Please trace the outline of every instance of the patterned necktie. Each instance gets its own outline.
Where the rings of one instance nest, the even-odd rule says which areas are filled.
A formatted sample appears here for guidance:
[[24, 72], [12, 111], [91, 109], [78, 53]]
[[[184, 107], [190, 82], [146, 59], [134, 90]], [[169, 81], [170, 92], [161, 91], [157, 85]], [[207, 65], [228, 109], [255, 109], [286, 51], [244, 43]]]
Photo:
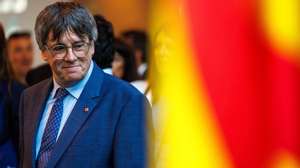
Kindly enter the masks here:
[[56, 142], [57, 137], [60, 125], [63, 112], [63, 99], [68, 95], [68, 91], [67, 90], [63, 88], [62, 88], [57, 89], [54, 99], [55, 98], [56, 98], [46, 125], [46, 127], [43, 134], [41, 145], [39, 153], [37, 160], [37, 167], [40, 168], [44, 168], [46, 167], [50, 157], [53, 149]]

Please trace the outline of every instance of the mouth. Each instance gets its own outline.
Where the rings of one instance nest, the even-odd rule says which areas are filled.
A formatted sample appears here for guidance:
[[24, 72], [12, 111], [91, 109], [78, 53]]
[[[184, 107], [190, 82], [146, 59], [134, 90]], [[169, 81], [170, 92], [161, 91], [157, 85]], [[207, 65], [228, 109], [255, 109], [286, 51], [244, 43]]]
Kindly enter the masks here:
[[79, 65], [70, 65], [66, 66], [61, 67], [63, 68], [68, 68], [79, 67]]
[[63, 66], [62, 69], [67, 71], [68, 72], [75, 72], [79, 70], [80, 66], [78, 65], [69, 65], [67, 66]]
[[26, 66], [31, 66], [32, 63], [29, 61], [24, 61], [20, 63], [23, 65]]

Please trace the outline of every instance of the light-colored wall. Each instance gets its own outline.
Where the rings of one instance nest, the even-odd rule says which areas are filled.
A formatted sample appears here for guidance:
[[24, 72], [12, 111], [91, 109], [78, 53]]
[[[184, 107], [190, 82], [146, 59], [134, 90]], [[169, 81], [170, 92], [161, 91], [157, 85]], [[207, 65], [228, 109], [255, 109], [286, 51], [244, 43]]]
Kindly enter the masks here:
[[150, 0], [85, 0], [87, 1], [83, 1], [88, 8], [90, 9], [93, 14], [101, 14], [103, 15], [109, 20], [113, 23], [116, 35], [118, 35], [121, 31], [129, 29], [136, 29], [147, 30], [147, 17], [148, 1]]

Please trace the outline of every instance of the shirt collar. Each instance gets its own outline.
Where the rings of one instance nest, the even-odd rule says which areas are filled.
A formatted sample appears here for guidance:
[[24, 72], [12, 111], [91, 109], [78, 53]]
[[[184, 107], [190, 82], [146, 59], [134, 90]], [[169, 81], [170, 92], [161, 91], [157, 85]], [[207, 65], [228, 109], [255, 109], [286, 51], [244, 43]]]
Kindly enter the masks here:
[[[66, 88], [66, 89], [69, 93], [72, 96], [77, 99], [78, 99], [82, 92], [87, 82], [91, 75], [94, 65], [93, 61], [91, 61], [91, 63], [87, 73], [82, 80], [81, 80], [75, 84], [71, 86]], [[53, 77], [53, 85], [54, 83], [53, 89], [50, 96], [52, 100], [53, 99], [54, 99], [55, 94], [57, 90], [57, 89], [61, 87], [55, 80]]]

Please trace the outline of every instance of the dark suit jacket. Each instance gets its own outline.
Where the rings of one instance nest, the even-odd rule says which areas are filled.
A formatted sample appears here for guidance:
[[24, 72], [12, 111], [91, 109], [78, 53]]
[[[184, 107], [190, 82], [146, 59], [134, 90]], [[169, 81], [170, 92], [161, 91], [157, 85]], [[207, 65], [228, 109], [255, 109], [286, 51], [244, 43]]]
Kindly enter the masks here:
[[[141, 93], [128, 84], [102, 72], [102, 70], [95, 65], [92, 73], [72, 112], [69, 117], [56, 143], [49, 162], [49, 167], [65, 168], [70, 167], [74, 168], [79, 167], [96, 167], [107, 168], [111, 167], [122, 168], [139, 168], [146, 167], [147, 154], [146, 147], [146, 113], [145, 111], [149, 104]], [[21, 167], [35, 167], [35, 151], [36, 147], [35, 143], [36, 135], [41, 117], [49, 94], [53, 86], [51, 78], [41, 82], [25, 90], [22, 95], [20, 105], [20, 141]], [[88, 112], [84, 112], [85, 107], [89, 109]]]
[[26, 78], [26, 82], [27, 82], [29, 86], [31, 86], [40, 82], [43, 80], [44, 80], [52, 76], [52, 74], [51, 69], [49, 64], [44, 64], [42, 65], [41, 65], [33, 69], [32, 69], [27, 73]]

